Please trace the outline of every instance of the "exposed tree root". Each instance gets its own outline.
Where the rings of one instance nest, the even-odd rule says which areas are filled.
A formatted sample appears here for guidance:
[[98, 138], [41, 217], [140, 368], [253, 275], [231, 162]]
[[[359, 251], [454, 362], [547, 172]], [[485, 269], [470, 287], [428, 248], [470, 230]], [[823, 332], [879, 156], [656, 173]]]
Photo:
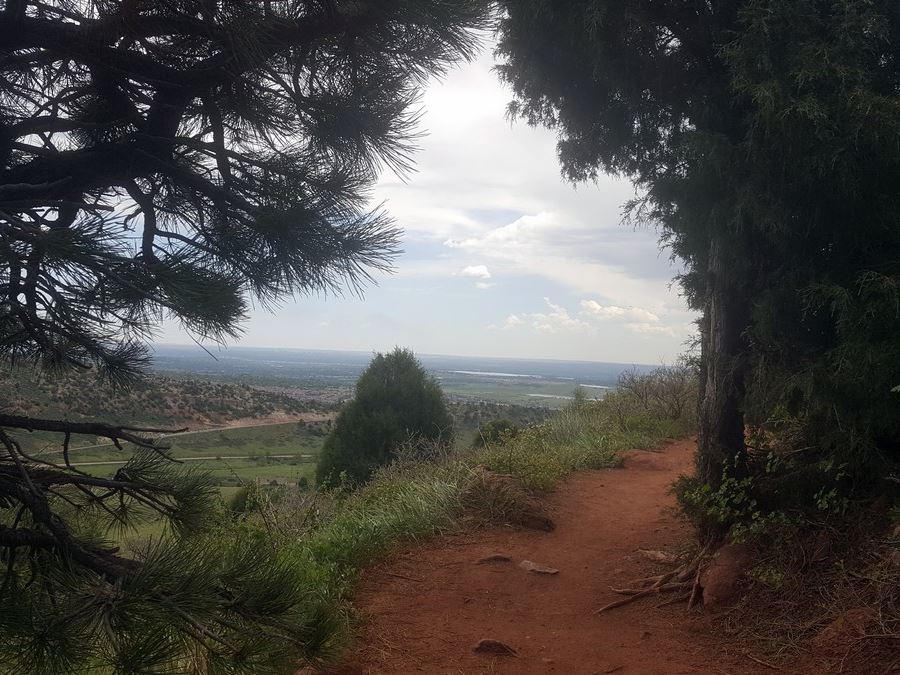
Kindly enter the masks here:
[[636, 600], [650, 595], [683, 590], [691, 585], [688, 583], [664, 583], [675, 576], [676, 572], [668, 574], [648, 588], [640, 589], [611, 589], [617, 593], [627, 595], [628, 597], [613, 602], [595, 611], [598, 614], [630, 603]]
[[701, 567], [698, 566], [693, 584], [690, 598], [688, 604], [688, 609], [691, 610], [702, 601], [702, 589], [700, 584], [701, 574]]
[[660, 608], [689, 601], [692, 593], [685, 593], [674, 598], [663, 602], [656, 605], [655, 608]]
[[692, 560], [676, 569], [666, 573], [636, 580], [626, 588], [610, 588], [614, 592], [627, 597], [608, 604], [595, 611], [596, 615], [631, 603], [641, 598], [658, 594], [682, 591], [683, 593], [675, 598], [657, 605], [659, 607], [687, 601], [690, 610], [702, 600], [702, 589], [700, 585], [700, 577], [707, 554], [707, 549], [703, 548]]
[[677, 573], [676, 579], [681, 582], [687, 581], [696, 575], [701, 568], [701, 562], [703, 561], [704, 555], [700, 554], [689, 564], [684, 566], [678, 574]]

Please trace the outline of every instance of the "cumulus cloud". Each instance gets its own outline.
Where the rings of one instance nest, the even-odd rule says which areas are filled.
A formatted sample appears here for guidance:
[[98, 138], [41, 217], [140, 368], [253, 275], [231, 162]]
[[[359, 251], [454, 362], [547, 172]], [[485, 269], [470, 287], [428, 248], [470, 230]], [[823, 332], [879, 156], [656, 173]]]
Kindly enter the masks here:
[[555, 304], [548, 298], [543, 298], [548, 310], [544, 312], [540, 312], [516, 314], [510, 314], [504, 322], [503, 328], [507, 330], [527, 326], [540, 333], [551, 334], [566, 331], [577, 331], [589, 329], [590, 325], [584, 321], [572, 316], [565, 307]]
[[584, 300], [581, 302], [582, 314], [597, 317], [601, 319], [622, 320], [643, 324], [658, 323], [660, 320], [659, 316], [645, 309], [638, 307], [622, 307], [614, 305], [603, 305], [593, 300]]
[[486, 290], [491, 288], [495, 286], [497, 284], [492, 283], [482, 282], [477, 282], [475, 287], [481, 290]]
[[[605, 260], [607, 249], [612, 248], [611, 241], [623, 234], [620, 230], [608, 232], [596, 227], [588, 220], [550, 210], [543, 210], [533, 214], [523, 215], [504, 225], [481, 228], [480, 232], [461, 237], [451, 237], [443, 240], [443, 246], [455, 255], [476, 256], [489, 262], [492, 270], [498, 269], [505, 275], [538, 277], [578, 293], [614, 296], [625, 302], [620, 307], [654, 307], [648, 312], [655, 313], [657, 306], [664, 304], [676, 306], [683, 311], [683, 303], [669, 294], [666, 284], [658, 278], [636, 274], [634, 268]], [[658, 255], [652, 248], [646, 255], [652, 262]]]
[[493, 277], [486, 265], [472, 265], [464, 268], [458, 274], [463, 277], [480, 279], [484, 280]]
[[[663, 336], [671, 338], [684, 338], [693, 330], [690, 324], [675, 326], [664, 323], [659, 316], [647, 310], [636, 307], [623, 307], [616, 305], [603, 305], [591, 300], [585, 300], [580, 303], [582, 310], [579, 316], [573, 316], [566, 307], [555, 303], [546, 297], [543, 299], [548, 311], [511, 314], [507, 316], [501, 327], [505, 330], [529, 329], [538, 334], [555, 334], [566, 333], [600, 337], [612, 330], [627, 331], [644, 336]], [[488, 328], [497, 329], [497, 324], [491, 324]]]

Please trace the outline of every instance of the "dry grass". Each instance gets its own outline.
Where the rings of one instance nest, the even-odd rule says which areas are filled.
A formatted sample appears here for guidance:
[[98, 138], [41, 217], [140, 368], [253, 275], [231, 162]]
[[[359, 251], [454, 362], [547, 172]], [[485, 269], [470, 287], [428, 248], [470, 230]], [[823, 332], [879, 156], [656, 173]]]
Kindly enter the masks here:
[[[855, 534], [841, 539], [833, 532], [823, 530], [790, 545], [769, 548], [770, 553], [758, 562], [752, 573], [756, 581], [740, 603], [723, 616], [726, 629], [748, 652], [775, 664], [805, 663], [810, 672], [835, 673], [891, 673], [900, 670], [900, 527], [892, 533], [875, 535], [864, 530], [860, 519], [858, 528], [850, 527], [845, 530]], [[851, 611], [871, 615], [858, 630], [854, 627], [837, 630], [837, 635], [822, 636], [822, 630]]]

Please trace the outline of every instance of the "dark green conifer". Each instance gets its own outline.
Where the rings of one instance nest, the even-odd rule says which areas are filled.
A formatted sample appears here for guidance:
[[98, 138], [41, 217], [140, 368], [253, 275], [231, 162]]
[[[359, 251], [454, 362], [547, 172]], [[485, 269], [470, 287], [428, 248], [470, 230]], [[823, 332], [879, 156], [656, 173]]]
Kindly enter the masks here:
[[317, 469], [317, 480], [321, 485], [334, 486], [344, 480], [354, 483], [365, 482], [375, 469], [391, 462], [400, 446], [431, 453], [434, 445], [450, 446], [453, 439], [452, 421], [440, 385], [423, 367], [410, 350], [398, 348], [388, 354], [377, 354], [357, 382], [354, 399], [347, 403], [339, 414], [334, 427], [324, 444]]
[[572, 181], [586, 181], [603, 172], [631, 177], [641, 194], [628, 211], [633, 222], [655, 225], [687, 269], [680, 279], [690, 305], [703, 313], [700, 325], [702, 342], [699, 473], [704, 482], [717, 487], [726, 468], [734, 475], [746, 474], [753, 462], [743, 438], [749, 425], [771, 432], [779, 419], [803, 429], [806, 467], [847, 467], [862, 486], [900, 457], [900, 398], [890, 391], [900, 378], [900, 265], [900, 113], [900, 5], [890, 0], [727, 0], [714, 2], [626, 0], [512, 0], [504, 2], [498, 53], [505, 61], [499, 72], [516, 92], [510, 114], [556, 130], [563, 174]]

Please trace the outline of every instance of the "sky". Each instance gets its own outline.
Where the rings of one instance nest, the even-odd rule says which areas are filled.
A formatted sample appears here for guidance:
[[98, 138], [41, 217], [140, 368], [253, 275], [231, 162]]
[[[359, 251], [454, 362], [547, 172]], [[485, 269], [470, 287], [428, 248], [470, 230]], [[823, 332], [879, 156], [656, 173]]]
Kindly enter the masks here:
[[[374, 191], [373, 204], [382, 203], [404, 231], [403, 253], [396, 261], [394, 274], [376, 276], [377, 285], [366, 287], [363, 297], [315, 295], [285, 302], [273, 311], [254, 309], [237, 344], [245, 346], [380, 351], [403, 345], [419, 353], [644, 363], [673, 362], [695, 331], [694, 318], [671, 279], [680, 270], [658, 246], [656, 231], [622, 225], [622, 206], [636, 195], [629, 181], [610, 177], [575, 187], [560, 177], [554, 132], [507, 120], [504, 109], [512, 96], [492, 72], [493, 56], [488, 48], [478, 59], [429, 84], [423, 95], [422, 139], [414, 159], [417, 168], [404, 179], [385, 172]], [[191, 342], [176, 326], [166, 324], [158, 342], [184, 344]]]

